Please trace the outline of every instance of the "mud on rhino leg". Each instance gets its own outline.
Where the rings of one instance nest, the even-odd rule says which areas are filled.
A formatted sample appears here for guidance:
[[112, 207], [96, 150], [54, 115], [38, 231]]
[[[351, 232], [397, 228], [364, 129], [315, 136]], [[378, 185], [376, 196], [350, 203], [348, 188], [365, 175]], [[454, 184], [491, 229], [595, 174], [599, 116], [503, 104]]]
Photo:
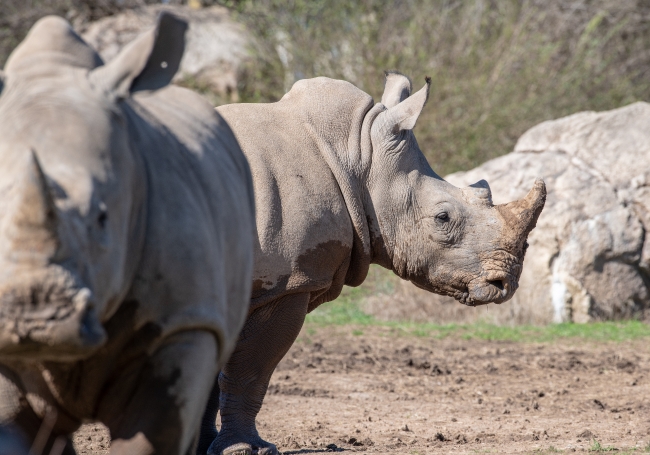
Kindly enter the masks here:
[[139, 361], [129, 363], [117, 377], [112, 380], [100, 402], [98, 418], [108, 426], [112, 439], [110, 455], [138, 454], [177, 455], [194, 452], [200, 425], [200, 417], [211, 388], [214, 376], [217, 371], [217, 342], [214, 335], [206, 331], [188, 331], [177, 333], [166, 339], [154, 354]]
[[261, 407], [272, 373], [277, 365], [287, 352], [297, 337], [303, 324], [308, 308], [309, 294], [296, 294], [280, 298], [255, 310], [248, 318], [240, 335], [235, 351], [219, 376], [221, 424], [221, 430], [207, 452], [214, 455], [229, 454], [245, 454], [253, 452], [266, 455], [277, 454], [277, 447], [261, 439], [255, 425], [255, 419]]
[[[18, 433], [23, 443], [30, 449], [30, 454], [41, 454], [58, 453], [62, 455], [74, 455], [75, 453], [69, 434], [76, 429], [78, 425], [54, 411], [55, 406], [45, 412], [45, 418], [40, 417], [27, 400], [24, 386], [19, 376], [6, 366], [0, 364], [0, 425], [7, 426], [8, 431], [5, 437], [11, 437], [14, 433]], [[46, 406], [44, 401], [40, 401]]]

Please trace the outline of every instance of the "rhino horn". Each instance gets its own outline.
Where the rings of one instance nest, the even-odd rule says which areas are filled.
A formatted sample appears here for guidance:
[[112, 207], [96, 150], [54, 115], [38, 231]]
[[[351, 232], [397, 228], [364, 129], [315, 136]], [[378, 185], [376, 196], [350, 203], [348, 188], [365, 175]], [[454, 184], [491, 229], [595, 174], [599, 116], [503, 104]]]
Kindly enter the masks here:
[[32, 151], [22, 182], [19, 194], [18, 204], [13, 215], [13, 225], [19, 245], [34, 252], [46, 253], [49, 257], [54, 254], [58, 246], [57, 226], [58, 222], [55, 204], [48, 188], [45, 176], [35, 153]]
[[492, 194], [488, 182], [484, 180], [481, 180], [463, 189], [463, 191], [471, 202], [482, 204], [486, 204], [491, 207], [492, 205]]
[[523, 199], [495, 206], [506, 222], [506, 225], [514, 239], [518, 240], [522, 238], [525, 239], [535, 226], [546, 200], [546, 187], [543, 179], [537, 179], [531, 189]]

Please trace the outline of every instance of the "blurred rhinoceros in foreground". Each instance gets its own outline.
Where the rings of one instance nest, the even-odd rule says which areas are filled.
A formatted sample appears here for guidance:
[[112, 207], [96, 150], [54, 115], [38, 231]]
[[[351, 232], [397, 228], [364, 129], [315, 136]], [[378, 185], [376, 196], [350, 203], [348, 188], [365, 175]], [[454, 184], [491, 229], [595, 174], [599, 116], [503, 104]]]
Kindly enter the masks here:
[[[233, 355], [219, 376], [220, 397], [216, 388], [203, 420], [208, 430], [202, 434], [199, 449], [206, 450], [214, 437], [209, 453], [277, 453], [275, 446], [261, 439], [254, 424], [274, 368], [297, 337], [306, 314], [323, 303], [335, 299], [345, 284], [355, 286], [364, 281], [371, 263], [377, 263], [428, 291], [452, 296], [468, 305], [506, 302], [517, 289], [528, 238], [545, 203], [545, 183], [531, 179], [532, 188], [522, 200], [493, 206], [489, 186], [483, 181], [460, 189], [446, 182], [433, 172], [418, 146], [412, 130], [428, 96], [429, 84], [411, 96], [411, 81], [399, 73], [388, 73], [382, 103], [374, 104], [370, 96], [347, 82], [321, 78], [299, 81], [279, 102], [271, 104], [234, 104], [217, 108], [232, 128], [249, 161], [254, 179], [260, 249], [256, 255], [251, 311]], [[217, 436], [214, 429], [217, 401], [220, 405], [222, 428]]]
[[169, 15], [162, 15], [155, 30], [141, 36], [106, 65], [59, 17], [41, 19], [8, 60], [0, 102], [0, 423], [20, 427], [36, 455], [72, 451], [68, 437], [83, 421], [96, 420], [106, 423], [113, 439], [111, 453], [185, 454], [195, 442], [203, 409], [219, 367], [229, 355], [248, 311], [255, 236], [252, 184], [248, 165], [230, 129], [206, 101], [188, 90], [168, 86], [182, 56], [185, 23]]

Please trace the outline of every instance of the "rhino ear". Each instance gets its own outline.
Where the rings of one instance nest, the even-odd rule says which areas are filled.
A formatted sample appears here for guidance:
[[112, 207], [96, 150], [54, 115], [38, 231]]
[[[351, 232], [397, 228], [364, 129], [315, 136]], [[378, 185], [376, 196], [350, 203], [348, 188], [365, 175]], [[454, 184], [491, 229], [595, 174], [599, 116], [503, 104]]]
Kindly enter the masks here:
[[4, 84], [5, 78], [5, 74], [1, 69], [0, 72], [0, 94], [1, 94], [4, 88], [5, 82]]
[[382, 114], [385, 115], [387, 126], [392, 132], [396, 134], [404, 130], [412, 130], [428, 98], [429, 90], [431, 79], [426, 77], [426, 85], [417, 92], [389, 109]]
[[121, 98], [127, 97], [133, 92], [145, 90], [156, 90], [168, 85], [179, 68], [185, 45], [184, 41], [187, 23], [164, 11], [159, 17], [157, 25], [154, 29], [141, 35], [128, 45], [109, 63], [94, 70], [90, 74], [90, 78], [94, 85], [108, 93], [112, 93]]
[[411, 93], [412, 85], [409, 78], [402, 74], [394, 71], [385, 71], [385, 85], [384, 92], [381, 99], [381, 103], [388, 108], [394, 107], [409, 97]]

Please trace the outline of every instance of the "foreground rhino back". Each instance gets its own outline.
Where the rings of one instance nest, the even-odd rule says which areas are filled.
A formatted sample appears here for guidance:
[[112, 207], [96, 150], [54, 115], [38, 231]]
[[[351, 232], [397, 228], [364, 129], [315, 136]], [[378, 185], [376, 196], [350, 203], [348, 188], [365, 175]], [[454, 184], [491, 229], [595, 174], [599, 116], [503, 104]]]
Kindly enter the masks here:
[[139, 300], [155, 299], [161, 303], [142, 310], [147, 320], [159, 323], [163, 334], [195, 328], [206, 328], [217, 334], [225, 357], [232, 351], [241, 322], [240, 308], [232, 308], [233, 302], [249, 292], [250, 284], [244, 281], [245, 271], [236, 265], [241, 261], [252, 264], [252, 251], [247, 251], [250, 245], [232, 240], [255, 234], [251, 230], [252, 184], [248, 165], [229, 127], [200, 96], [182, 88], [170, 86], [152, 95], [136, 96], [133, 114], [147, 118], [156, 134], [148, 138], [150, 142], [143, 155], [148, 174], [150, 192], [155, 196], [148, 200], [147, 215], [148, 230], [146, 235], [141, 270], [136, 276], [130, 297]]

